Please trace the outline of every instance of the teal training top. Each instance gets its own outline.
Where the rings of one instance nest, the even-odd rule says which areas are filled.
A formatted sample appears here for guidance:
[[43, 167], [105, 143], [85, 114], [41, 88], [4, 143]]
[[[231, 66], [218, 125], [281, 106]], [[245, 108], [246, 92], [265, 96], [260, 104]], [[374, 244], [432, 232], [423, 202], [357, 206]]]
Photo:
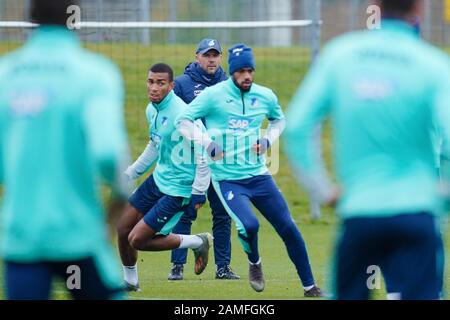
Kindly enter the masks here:
[[331, 119], [333, 136], [332, 141], [335, 169], [342, 194], [337, 210], [343, 218], [358, 216], [383, 216], [424, 211], [440, 212], [440, 197], [437, 190], [438, 182], [435, 167], [435, 153], [437, 132], [448, 140], [450, 120], [450, 68], [448, 56], [420, 39], [411, 26], [403, 22], [395, 20], [383, 20], [381, 30], [357, 32], [342, 36], [327, 45], [292, 101], [289, 107], [285, 149], [294, 167], [308, 180], [316, 180], [316, 184], [324, 186], [328, 183], [321, 163], [318, 159], [313, 136], [314, 128], [328, 115]]
[[120, 271], [113, 251], [109, 244], [106, 224], [100, 196], [99, 183], [100, 178], [114, 186], [126, 163], [121, 162], [129, 156], [123, 117], [124, 90], [119, 70], [106, 59], [83, 50], [75, 34], [61, 27], [41, 27], [33, 33], [30, 39], [23, 47], [4, 57], [0, 61], [0, 182], [5, 188], [1, 212], [1, 254], [5, 260], [23, 262], [72, 260], [93, 256], [99, 268], [101, 276], [115, 282], [120, 281]]
[[155, 144], [158, 149], [159, 156], [153, 175], [156, 184], [162, 193], [172, 196], [178, 196], [187, 198], [191, 198], [192, 186], [195, 176], [195, 161], [194, 150], [190, 142], [179, 134], [174, 125], [175, 118], [187, 109], [187, 104], [171, 90], [168, 94], [159, 104], [151, 103], [147, 106], [146, 113], [149, 124], [149, 132], [150, 138]]
[[223, 148], [225, 155], [224, 159], [210, 163], [213, 181], [232, 180], [240, 180], [267, 173], [267, 169], [264, 156], [258, 156], [251, 150], [252, 146], [261, 135], [261, 125], [265, 119], [274, 120], [283, 119], [284, 115], [275, 94], [270, 89], [254, 83], [249, 92], [241, 92], [231, 78], [206, 89], [195, 99], [191, 102], [186, 110], [176, 121], [177, 125], [183, 120], [193, 121], [203, 117], [209, 136]]

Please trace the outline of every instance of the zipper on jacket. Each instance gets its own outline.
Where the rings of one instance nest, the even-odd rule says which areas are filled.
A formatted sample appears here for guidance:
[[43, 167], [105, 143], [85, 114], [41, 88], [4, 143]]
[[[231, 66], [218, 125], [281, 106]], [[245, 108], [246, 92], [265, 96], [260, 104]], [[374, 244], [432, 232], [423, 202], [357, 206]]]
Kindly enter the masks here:
[[155, 121], [154, 126], [155, 124], [155, 130], [157, 130], [157, 121], [159, 113], [157, 110], [157, 113], [155, 117]]
[[242, 112], [244, 116], [245, 114], [245, 105], [244, 96], [244, 92], [241, 91], [241, 98], [243, 107], [243, 111]]

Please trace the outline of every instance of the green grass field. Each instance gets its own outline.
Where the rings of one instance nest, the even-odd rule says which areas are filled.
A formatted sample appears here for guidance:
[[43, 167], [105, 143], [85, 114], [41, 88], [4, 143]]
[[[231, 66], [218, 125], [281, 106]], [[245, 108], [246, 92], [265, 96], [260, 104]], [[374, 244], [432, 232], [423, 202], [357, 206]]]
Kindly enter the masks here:
[[[211, 299], [236, 300], [259, 299], [271, 300], [278, 299], [303, 299], [303, 291], [293, 265], [290, 261], [282, 242], [270, 225], [258, 214], [261, 224], [259, 239], [260, 250], [266, 278], [266, 289], [261, 293], [253, 292], [248, 283], [248, 263], [233, 226], [232, 239], [232, 266], [242, 279], [235, 281], [214, 280], [214, 259], [202, 275], [196, 276], [193, 271], [193, 256], [190, 251], [184, 275], [186, 280], [177, 282], [168, 282], [167, 277], [170, 266], [170, 252], [140, 253], [138, 265], [142, 292], [130, 294], [130, 299]], [[121, 67], [126, 85], [126, 119], [133, 157], [136, 158], [144, 148], [147, 142], [147, 129], [145, 110], [147, 103], [145, 82], [147, 70], [153, 63], [163, 61], [173, 66], [176, 74], [180, 74], [187, 63], [193, 59], [194, 46], [143, 46], [131, 44], [103, 44], [87, 46], [95, 51], [100, 52], [112, 58]], [[333, 244], [338, 221], [331, 210], [325, 208], [322, 220], [314, 221], [310, 219], [308, 198], [295, 182], [283, 153], [281, 153], [280, 169], [275, 178], [289, 204], [293, 217], [301, 231], [306, 242], [316, 280], [319, 286], [328, 289], [332, 271], [330, 267], [333, 255]], [[255, 82], [271, 87], [278, 96], [282, 106], [286, 107], [309, 66], [309, 51], [302, 48], [279, 49], [255, 48], [257, 67]], [[193, 232], [211, 231], [211, 214], [207, 207], [199, 211], [197, 220], [193, 226]], [[326, 163], [330, 164], [330, 149], [329, 130], [325, 130], [324, 141]], [[62, 288], [62, 284], [55, 284], [54, 298], [63, 299], [67, 297]], [[0, 44], [0, 55], [12, 49], [13, 45]], [[374, 290], [374, 297], [378, 299], [384, 298], [384, 289]], [[449, 275], [450, 271], [447, 264], [446, 281], [446, 292], [450, 289]], [[446, 235], [447, 256], [449, 253], [450, 236]], [[0, 284], [3, 285], [3, 273], [0, 271]]]

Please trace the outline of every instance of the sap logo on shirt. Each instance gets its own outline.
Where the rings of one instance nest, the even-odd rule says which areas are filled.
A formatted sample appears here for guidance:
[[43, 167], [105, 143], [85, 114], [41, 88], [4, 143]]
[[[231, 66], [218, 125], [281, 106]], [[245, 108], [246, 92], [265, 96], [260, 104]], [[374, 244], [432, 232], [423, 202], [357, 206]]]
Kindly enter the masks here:
[[238, 117], [230, 116], [228, 120], [228, 128], [232, 130], [235, 130], [246, 131], [249, 127], [253, 119], [248, 117]]
[[196, 97], [201, 94], [203, 90], [194, 90], [194, 96]]

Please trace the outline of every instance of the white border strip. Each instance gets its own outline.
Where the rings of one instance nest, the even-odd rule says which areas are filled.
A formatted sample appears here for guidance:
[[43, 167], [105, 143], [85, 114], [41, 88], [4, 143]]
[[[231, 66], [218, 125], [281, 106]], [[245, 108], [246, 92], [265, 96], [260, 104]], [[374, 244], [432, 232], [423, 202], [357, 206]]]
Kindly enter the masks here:
[[[258, 28], [289, 27], [304, 27], [313, 25], [313, 20], [289, 20], [287, 21], [243, 21], [223, 22], [219, 21], [215, 22], [85, 22], [75, 23], [74, 26], [76, 29], [81, 28], [105, 28], [109, 29], [120, 28], [136, 28], [140, 29], [145, 28], [168, 29], [173, 28], [188, 28], [192, 29], [207, 28], [213, 28], [217, 29], [222, 28]], [[21, 21], [0, 21], [0, 28], [30, 28], [38, 26], [37, 24]]]

